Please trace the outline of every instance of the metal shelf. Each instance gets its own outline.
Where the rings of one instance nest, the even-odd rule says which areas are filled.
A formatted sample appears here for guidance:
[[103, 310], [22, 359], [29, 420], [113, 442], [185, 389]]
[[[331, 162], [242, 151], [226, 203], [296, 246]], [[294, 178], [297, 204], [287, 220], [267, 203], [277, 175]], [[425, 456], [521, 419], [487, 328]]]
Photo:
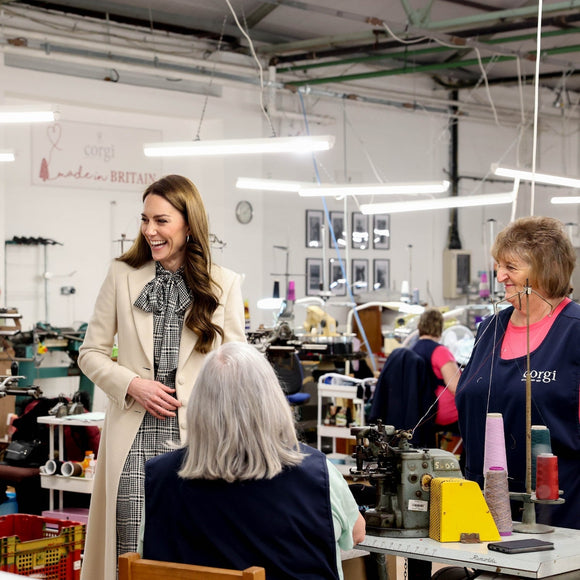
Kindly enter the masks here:
[[67, 477], [60, 475], [45, 475], [41, 474], [41, 486], [46, 489], [63, 491], [65, 492], [92, 493], [93, 484], [94, 480], [90, 478], [78, 477], [73, 476]]
[[[70, 416], [59, 418], [52, 416], [45, 416], [36, 418], [38, 423], [49, 425], [49, 458], [54, 459], [55, 453], [54, 442], [55, 444], [54, 433], [55, 426], [59, 428], [59, 458], [65, 458], [64, 449], [64, 426], [69, 426], [84, 427], [95, 426], [102, 427], [104, 420], [104, 413], [90, 413], [77, 416]], [[55, 511], [54, 491], [59, 491], [59, 509], [63, 509], [63, 492], [74, 492], [92, 494], [94, 479], [75, 476], [67, 477], [60, 475], [51, 475], [41, 474], [41, 487], [50, 490], [49, 499], [49, 511]], [[79, 417], [85, 417], [83, 420]]]
[[[335, 373], [327, 373], [319, 378], [317, 390], [318, 401], [317, 418], [317, 440], [318, 450], [322, 447], [322, 438], [327, 437], [332, 439], [332, 452], [336, 453], [336, 439], [345, 439], [354, 440], [356, 438], [350, 434], [350, 427], [332, 426], [325, 425], [323, 421], [323, 399], [331, 399], [334, 405], [336, 399], [347, 399], [352, 401], [354, 405], [357, 420], [359, 425], [364, 426], [364, 400], [358, 397], [358, 387], [364, 384], [368, 379], [363, 380]], [[333, 382], [328, 384], [327, 379]]]

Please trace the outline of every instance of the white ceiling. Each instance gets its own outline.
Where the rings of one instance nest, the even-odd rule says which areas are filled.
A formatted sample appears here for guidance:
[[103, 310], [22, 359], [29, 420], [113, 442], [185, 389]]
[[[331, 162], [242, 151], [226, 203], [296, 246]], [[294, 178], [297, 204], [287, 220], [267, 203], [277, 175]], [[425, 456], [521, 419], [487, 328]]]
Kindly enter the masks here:
[[[469, 89], [485, 80], [491, 84], [517, 85], [519, 80], [531, 85], [535, 72], [535, 55], [537, 42], [538, 0], [349, 0], [318, 0], [311, 2], [292, 0], [54, 0], [50, 2], [27, 0], [2, 2], [5, 9], [26, 6], [132, 25], [181, 37], [185, 35], [195, 43], [202, 43], [208, 59], [219, 50], [222, 61], [229, 56], [233, 64], [245, 54], [244, 68], [253, 46], [264, 67], [274, 64], [278, 81], [287, 86], [308, 86], [347, 94], [362, 83], [375, 88], [388, 87], [390, 79], [412, 73], [430, 76], [439, 86], [449, 89]], [[580, 89], [580, 0], [544, 0], [543, 7], [540, 72], [541, 84], [554, 92], [554, 99], [564, 103], [577, 102]], [[240, 29], [246, 30], [251, 44]]]

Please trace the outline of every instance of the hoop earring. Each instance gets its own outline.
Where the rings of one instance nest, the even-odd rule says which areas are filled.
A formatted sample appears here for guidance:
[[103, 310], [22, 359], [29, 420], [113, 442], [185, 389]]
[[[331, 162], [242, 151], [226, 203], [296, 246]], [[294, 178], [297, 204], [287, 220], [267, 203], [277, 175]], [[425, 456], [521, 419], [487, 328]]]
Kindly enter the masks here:
[[190, 235], [187, 235], [186, 238], [186, 243], [187, 245], [190, 241]]

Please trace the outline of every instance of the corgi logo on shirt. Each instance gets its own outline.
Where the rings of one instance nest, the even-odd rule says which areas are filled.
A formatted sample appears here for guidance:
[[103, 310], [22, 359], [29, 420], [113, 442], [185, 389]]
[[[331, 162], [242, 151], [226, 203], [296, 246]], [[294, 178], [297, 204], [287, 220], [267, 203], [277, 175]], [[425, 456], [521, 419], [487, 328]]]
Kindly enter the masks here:
[[[549, 371], [547, 370], [537, 371], [539, 370], [530, 370], [530, 378], [532, 382], [536, 382], [549, 383], [556, 381], [556, 370]], [[524, 371], [522, 377], [521, 381], [526, 381], [527, 371]]]

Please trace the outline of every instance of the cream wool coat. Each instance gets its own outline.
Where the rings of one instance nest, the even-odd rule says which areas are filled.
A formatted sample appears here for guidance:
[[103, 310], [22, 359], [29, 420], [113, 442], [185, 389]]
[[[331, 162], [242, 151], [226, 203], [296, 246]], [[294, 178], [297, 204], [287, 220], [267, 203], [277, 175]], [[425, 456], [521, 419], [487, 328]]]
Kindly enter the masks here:
[[[107, 394], [108, 401], [102, 433], [90, 510], [82, 572], [82, 580], [116, 580], [116, 514], [117, 492], [120, 475], [130, 448], [146, 410], [127, 394], [128, 385], [135, 376], [154, 380], [153, 347], [153, 315], [133, 306], [144, 287], [155, 275], [155, 261], [136, 269], [120, 261], [113, 261], [97, 298], [95, 309], [79, 352], [78, 364], [84, 373]], [[245, 342], [244, 310], [240, 284], [240, 276], [229, 270], [214, 265], [211, 276], [222, 290], [217, 289], [221, 303], [211, 319], [224, 330], [223, 342], [236, 341]], [[205, 357], [193, 349], [198, 337], [184, 325], [181, 338], [178, 368], [176, 376], [176, 395], [183, 405], [177, 410], [181, 439], [185, 437], [185, 414], [190, 393]], [[110, 358], [116, 335], [119, 349], [117, 362]], [[223, 340], [218, 336], [216, 348]]]

